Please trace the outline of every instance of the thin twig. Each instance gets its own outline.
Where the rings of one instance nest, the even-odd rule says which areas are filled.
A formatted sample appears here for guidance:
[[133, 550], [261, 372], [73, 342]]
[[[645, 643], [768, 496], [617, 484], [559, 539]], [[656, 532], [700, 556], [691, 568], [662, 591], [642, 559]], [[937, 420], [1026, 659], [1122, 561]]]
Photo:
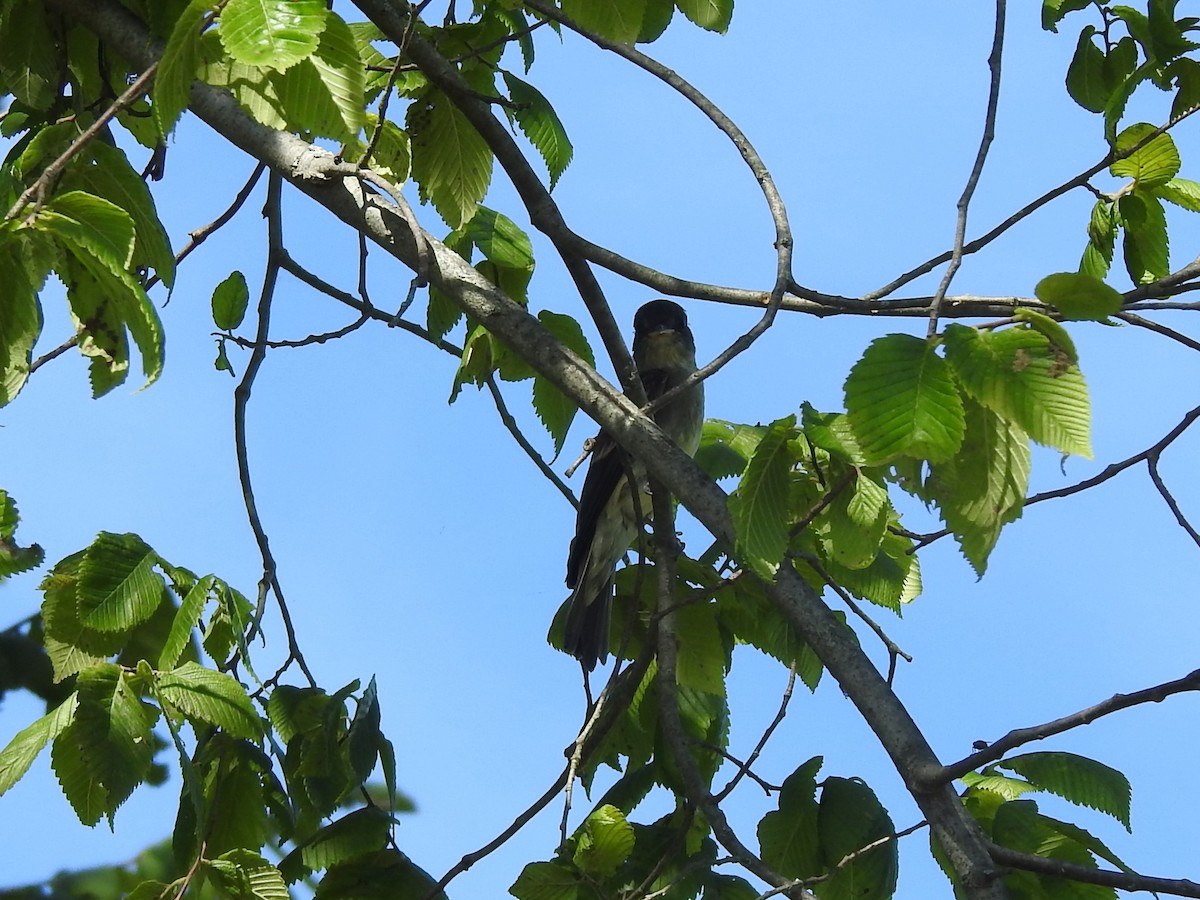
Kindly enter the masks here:
[[574, 508], [578, 509], [578, 500], [570, 489], [545, 461], [525, 436], [509, 410], [494, 376], [489, 374], [486, 384], [492, 396], [502, 422], [517, 443], [539, 470], [559, 491]]
[[993, 44], [988, 60], [991, 75], [987, 108], [983, 133], [975, 161], [963, 192], [957, 204], [957, 218], [951, 259], [930, 305], [927, 338], [933, 338], [937, 331], [939, 313], [949, 287], [962, 262], [969, 206], [978, 183], [994, 136], [1001, 81], [1001, 66], [1006, 13], [1006, 0], [996, 0], [996, 18]]
[[1106, 700], [1082, 710], [1042, 724], [1013, 730], [1001, 738], [959, 761], [945, 766], [929, 780], [932, 785], [948, 783], [987, 764], [1000, 759], [1009, 751], [1017, 747], [1086, 725], [1104, 716], [1141, 704], [1161, 701], [1174, 694], [1200, 690], [1200, 668], [1180, 679], [1128, 694], [1117, 694]]
[[1200, 548], [1200, 535], [1183, 513], [1177, 502], [1164, 483], [1158, 468], [1159, 455], [1155, 454], [1147, 458], [1147, 465], [1150, 477], [1155, 487], [1173, 514], [1177, 522], [1187, 533]]
[[749, 775], [770, 794], [770, 786], [752, 774], [751, 767], [759, 756], [775, 730], [785, 717], [792, 697], [796, 678], [795, 663], [789, 667], [788, 681], [782, 696], [780, 705], [774, 718], [764, 731], [745, 762], [739, 765], [739, 769], [722, 790], [714, 794], [714, 802], [721, 803], [734, 789], [743, 776]]
[[256, 341], [244, 374], [234, 392], [234, 419], [235, 447], [239, 478], [249, 521], [262, 557], [263, 569], [255, 615], [247, 639], [259, 630], [268, 590], [274, 593], [287, 636], [290, 659], [297, 663], [311, 686], [317, 685], [299, 648], [293, 623], [279, 582], [277, 565], [269, 546], [269, 541], [257, 507], [251, 480], [246, 431], [247, 408], [255, 378], [266, 356], [272, 299], [280, 268], [279, 253], [283, 246], [281, 215], [281, 198], [282, 178], [273, 172], [269, 178], [266, 211], [268, 222], [268, 262], [258, 305], [258, 323]]

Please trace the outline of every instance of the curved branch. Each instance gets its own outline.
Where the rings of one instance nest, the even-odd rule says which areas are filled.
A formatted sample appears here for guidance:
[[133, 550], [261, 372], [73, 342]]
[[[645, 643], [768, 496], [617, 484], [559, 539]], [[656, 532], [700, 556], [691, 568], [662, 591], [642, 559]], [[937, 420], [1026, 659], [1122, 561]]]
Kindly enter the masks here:
[[1186, 879], [1169, 879], [1101, 869], [1024, 853], [991, 843], [989, 851], [996, 862], [1009, 867], [1084, 883], [1095, 884], [1130, 891], [1161, 892], [1185, 897], [1200, 898], [1200, 884]]
[[940, 309], [950, 285], [962, 262], [969, 206], [978, 183], [994, 136], [1001, 81], [1003, 43], [1006, 13], [1006, 0], [996, 0], [996, 18], [993, 43], [988, 62], [991, 74], [990, 78], [988, 102], [983, 133], [977, 155], [963, 192], [957, 204], [957, 216], [954, 242], [949, 263], [930, 305], [929, 316], [928, 337], [932, 338], [936, 334]]
[[931, 783], [948, 783], [989, 763], [999, 760], [1010, 750], [1090, 723], [1102, 717], [1140, 704], [1161, 702], [1173, 694], [1200, 690], [1200, 668], [1180, 679], [1128, 694], [1117, 694], [1107, 700], [1066, 716], [1039, 725], [1014, 730], [970, 756], [944, 767], [941, 772], [932, 774]]

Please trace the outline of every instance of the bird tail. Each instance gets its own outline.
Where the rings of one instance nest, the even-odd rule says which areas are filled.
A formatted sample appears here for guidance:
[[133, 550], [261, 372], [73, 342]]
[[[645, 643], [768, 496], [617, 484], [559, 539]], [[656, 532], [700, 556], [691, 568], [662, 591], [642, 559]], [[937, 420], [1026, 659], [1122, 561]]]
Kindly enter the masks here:
[[607, 660], [609, 653], [610, 620], [613, 585], [610, 577], [600, 591], [589, 596], [585, 594], [586, 580], [581, 580], [570, 600], [564, 632], [564, 649], [578, 660], [585, 670], [592, 671], [597, 664]]

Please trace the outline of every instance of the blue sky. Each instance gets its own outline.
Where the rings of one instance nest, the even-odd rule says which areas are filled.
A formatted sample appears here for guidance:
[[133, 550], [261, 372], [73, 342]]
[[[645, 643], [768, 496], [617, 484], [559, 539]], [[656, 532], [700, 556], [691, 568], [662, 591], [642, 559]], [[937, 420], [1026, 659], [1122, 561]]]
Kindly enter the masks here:
[[[325, 687], [377, 676], [386, 730], [397, 747], [400, 785], [419, 805], [398, 831], [400, 847], [435, 876], [495, 835], [555, 779], [584, 710], [577, 665], [545, 644], [545, 629], [566, 592], [561, 583], [573, 512], [509, 439], [487, 395], [469, 389], [447, 406], [455, 360], [398, 331], [373, 324], [336, 343], [270, 353], [250, 401], [249, 444], [256, 494], [308, 663]], [[871, 290], [951, 245], [956, 202], [976, 152], [986, 99], [992, 4], [908, 3], [902, 13], [839, 4], [740, 3], [728, 36], [709, 35], [679, 21], [648, 51], [695, 83], [743, 128], [774, 173], [796, 232], [796, 278], [807, 287], [853, 296]], [[897, 674], [898, 691], [944, 761], [967, 755], [972, 742], [1057, 717], [1110, 696], [1182, 676], [1195, 667], [1195, 546], [1175, 524], [1140, 467], [1083, 496], [1036, 506], [1004, 533], [981, 582], [947, 539], [922, 554], [925, 592], [899, 619], [877, 610], [889, 634], [916, 659]], [[237, 219], [185, 262], [164, 317], [169, 352], [161, 381], [139, 393], [136, 382], [92, 402], [82, 360], [70, 354], [41, 369], [0, 419], [4, 483], [24, 514], [20, 535], [56, 560], [88, 543], [98, 530], [137, 532], [169, 560], [253, 591], [261, 569], [237, 485], [232, 442], [232, 378], [214, 370], [210, 291], [235, 267], [255, 285], [266, 253], [260, 190]], [[774, 274], [771, 227], [761, 195], [730, 144], [683, 101], [647, 76], [569, 35], [561, 42], [543, 29], [531, 78], [557, 107], [577, 152], [554, 195], [575, 231], [648, 265], [692, 279], [766, 289]], [[970, 214], [973, 236], [1103, 156], [1100, 119], [1074, 106], [1060, 85], [1076, 38], [1041, 32], [1034, 3], [1011, 6], [997, 138]], [[1042, 809], [1090, 828], [1138, 871], [1196, 878], [1189, 778], [1198, 700], [1184, 694], [1038, 745], [1093, 756], [1132, 779], [1134, 837], [1100, 814], [1044, 799]], [[1134, 328], [1072, 325], [1093, 398], [1095, 462], [1035, 452], [1034, 490], [1070, 484], [1155, 442], [1192, 406], [1197, 361], [1182, 347]], [[923, 332], [924, 322], [790, 316], [708, 384], [708, 415], [742, 422], [771, 421], [809, 401], [821, 410], [841, 409], [843, 378], [872, 337], [892, 331]], [[64, 868], [124, 860], [171, 831], [178, 784], [138, 791], [116, 816], [116, 834], [78, 825], [44, 757], [0, 803], [1, 887], [27, 883]], [[756, 769], [776, 783], [813, 754], [825, 754], [824, 774], [864, 777], [904, 828], [920, 817], [876, 740], [830, 680], [813, 695], [802, 692]], [[1092, 197], [1077, 190], [965, 262], [953, 292], [1029, 296], [1041, 276], [1077, 265]], [[254, 166], [191, 117], [183, 120], [155, 195], [175, 247], [220, 212]], [[352, 290], [357, 256], [353, 237], [305, 199], [289, 194], [285, 232], [294, 257], [331, 281]], [[555, 803], [508, 845], [450, 885], [451, 897], [503, 897], [524, 862], [552, 855], [562, 806]], [[734, 656], [732, 753], [744, 756], [774, 714], [787, 674], [743, 648]], [[295, 338], [349, 323], [355, 316], [285, 278], [276, 298], [272, 337]], [[691, 302], [688, 307], [702, 358], [713, 356], [757, 318], [753, 311]], [[546, 241], [536, 238], [531, 307], [585, 315]], [[948, 896], [921, 831], [902, 842], [899, 897]], [[1162, 472], [1185, 510], [1200, 518], [1200, 491], [1189, 473], [1199, 442], [1187, 434], [1163, 457]], [[373, 251], [370, 290], [378, 306], [399, 304], [411, 273]], [[651, 296], [643, 287], [600, 273], [620, 322]], [[9, 694], [0, 712], [0, 743], [42, 711], [34, 700]], [[37, 575], [5, 585], [6, 624], [35, 610]], [[1195, 257], [1200, 231], [1177, 209], [1172, 214], [1173, 268]], [[522, 385], [505, 386], [510, 404], [539, 449], [552, 452]], [[770, 802], [748, 784], [740, 790], [732, 820], [748, 836]], [[70, 334], [62, 302], [47, 295], [44, 351]], [[1177, 130], [1186, 176], [1200, 180], [1195, 126]], [[510, 187], [498, 172], [487, 204], [520, 220]], [[561, 473], [594, 426], [580, 418], [556, 467]], [[1139, 115], [1159, 122], [1170, 98], [1151, 95]], [[281, 654], [282, 631], [274, 622], [264, 662]], [[683, 536], [692, 549], [707, 545], [694, 525]], [[937, 282], [927, 278], [902, 294], [930, 293]], [[885, 666], [884, 649], [864, 635], [871, 656]], [[443, 234], [430, 209], [418, 210], [423, 223]], [[917, 508], [910, 528], [933, 526]], [[1186, 329], [1186, 313], [1163, 322]]]

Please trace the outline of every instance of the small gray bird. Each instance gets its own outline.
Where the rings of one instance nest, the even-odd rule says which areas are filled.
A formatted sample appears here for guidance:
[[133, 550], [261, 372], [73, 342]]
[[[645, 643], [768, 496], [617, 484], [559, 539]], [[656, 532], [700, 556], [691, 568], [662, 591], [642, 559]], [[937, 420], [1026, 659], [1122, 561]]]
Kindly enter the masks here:
[[[595, 440], [578, 510], [576, 532], [569, 551], [566, 584], [572, 590], [565, 626], [565, 648], [589, 671], [608, 658], [611, 605], [615, 567], [638, 533], [639, 521], [648, 521], [651, 508], [644, 467], [632, 462], [611, 437], [602, 431]], [[695, 345], [683, 308], [670, 300], [658, 299], [641, 306], [634, 318], [633, 358], [647, 397], [651, 402], [685, 380], [696, 368]], [[704, 420], [703, 384], [696, 384], [652, 415], [659, 427], [691, 456], [699, 446]], [[628, 478], [631, 470], [639, 493], [637, 502]]]

